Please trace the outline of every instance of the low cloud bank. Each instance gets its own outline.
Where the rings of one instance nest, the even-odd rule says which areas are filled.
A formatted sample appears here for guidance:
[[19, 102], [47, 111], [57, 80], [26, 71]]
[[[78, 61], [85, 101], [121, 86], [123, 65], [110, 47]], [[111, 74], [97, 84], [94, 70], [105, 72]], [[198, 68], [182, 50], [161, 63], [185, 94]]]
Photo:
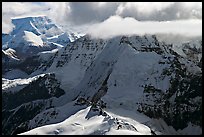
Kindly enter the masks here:
[[[137, 26], [142, 27], [146, 25], [157, 26], [160, 24], [158, 23], [152, 23], [155, 22], [162, 21], [161, 26], [167, 26], [168, 23], [163, 23], [166, 21], [170, 21], [171, 24], [178, 24], [180, 23], [172, 23], [178, 20], [182, 22], [182, 20], [195, 19], [202, 20], [202, 2], [140, 2], [2, 2], [2, 33], [8, 33], [15, 27], [11, 22], [11, 18], [18, 16], [23, 16], [46, 15], [58, 24], [71, 24], [71, 26], [76, 25], [77, 27], [86, 25], [91, 27], [93, 23], [98, 23], [102, 22], [102, 25], [94, 25], [96, 26], [100, 26], [101, 28], [109, 22], [115, 20], [116, 23], [118, 20], [122, 20], [122, 23], [116, 26], [123, 26], [124, 22], [136, 22], [137, 25], [131, 25], [125, 24], [130, 28], [132, 28], [128, 26]], [[119, 16], [124, 19], [113, 19], [115, 18], [111, 16]], [[154, 29], [147, 26], [142, 29], [148, 28], [152, 31]], [[145, 24], [143, 25], [139, 25], [144, 22]], [[181, 28], [182, 33], [185, 32]], [[142, 21], [139, 23], [136, 21]], [[188, 25], [192, 21], [189, 21]], [[150, 21], [148, 22], [145, 23], [145, 21]]]
[[154, 21], [138, 21], [134, 18], [130, 17], [123, 18], [119, 16], [111, 16], [111, 17], [101, 23], [94, 24], [89, 27], [87, 31], [87, 33], [96, 38], [109, 38], [121, 35], [132, 35], [137, 34], [135, 35], [154, 34], [167, 34], [182, 35], [188, 37], [193, 37], [202, 36], [202, 20], [196, 19], [181, 20], [169, 21], [160, 21], [162, 22]]

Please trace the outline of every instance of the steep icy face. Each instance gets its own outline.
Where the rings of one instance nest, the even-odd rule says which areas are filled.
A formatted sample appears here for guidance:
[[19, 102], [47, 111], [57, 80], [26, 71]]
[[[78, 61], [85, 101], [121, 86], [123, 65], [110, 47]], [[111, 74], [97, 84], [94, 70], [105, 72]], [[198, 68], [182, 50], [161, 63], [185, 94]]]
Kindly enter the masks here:
[[[194, 113], [198, 113], [201, 117], [201, 93], [201, 83], [200, 79], [203, 74], [193, 74], [185, 71], [180, 67], [181, 63], [175, 61], [173, 56], [169, 56], [172, 62], [168, 62], [164, 60], [161, 56], [155, 53], [148, 53], [146, 52], [142, 53], [126, 52], [115, 65], [113, 71], [110, 76], [108, 82], [108, 89], [102, 100], [108, 104], [110, 108], [122, 108], [130, 110], [137, 110], [143, 112], [147, 115], [151, 117], [159, 118], [163, 118], [170, 125], [177, 129], [182, 129], [186, 126], [189, 121], [194, 121], [194, 124], [198, 124], [200, 120], [193, 118]], [[191, 101], [189, 101], [198, 97], [195, 107]], [[197, 88], [194, 87], [195, 79], [197, 82]], [[173, 97], [176, 100], [169, 100]], [[182, 106], [183, 110], [179, 110]], [[174, 64], [179, 63], [178, 66]], [[180, 124], [176, 123], [178, 120]], [[200, 73], [200, 70], [196, 71]], [[168, 118], [172, 116], [174, 118]], [[176, 115], [175, 111], [178, 112]], [[187, 117], [191, 119], [185, 118]]]
[[[145, 70], [151, 65], [147, 64], [150, 63], [155, 62], [155, 66], [162, 58], [154, 52], [152, 53], [146, 52], [146, 54], [140, 54], [136, 55], [139, 51], [143, 51], [142, 47], [143, 49], [146, 45], [150, 45], [152, 46], [148, 49], [149, 48], [144, 49], [144, 51], [152, 50], [158, 52], [160, 55], [160, 51], [163, 51], [157, 43], [159, 42], [153, 37], [146, 37], [142, 38], [137, 36], [135, 37], [125, 37], [119, 36], [121, 37], [114, 38], [108, 41], [105, 48], [103, 50], [99, 55], [88, 68], [81, 83], [77, 86], [76, 93], [80, 93], [87, 96], [93, 96], [94, 92], [97, 92], [105, 79], [106, 79], [108, 75], [112, 76], [112, 71], [115, 71], [115, 64], [116, 66], [121, 59], [121, 66], [130, 66], [126, 68], [123, 70], [128, 70], [123, 74], [117, 71], [118, 75], [122, 74], [121, 75], [118, 79], [125, 77], [129, 79], [135, 75], [131, 75], [133, 74], [137, 75], [136, 66], [139, 65], [144, 68], [139, 68], [138, 71], [141, 71], [147, 73], [146, 76], [150, 74], [154, 70]], [[126, 86], [126, 82], [132, 82], [132, 80], [124, 80], [122, 83]], [[147, 66], [143, 66], [140, 64], [144, 61], [143, 65]], [[149, 62], [149, 59], [153, 59], [151, 60]], [[133, 61], [130, 63], [131, 59]], [[130, 68], [131, 70], [127, 69]]]
[[[176, 130], [185, 128], [188, 122], [192, 122], [196, 125], [203, 126], [199, 121], [201, 121], [201, 111], [202, 104], [201, 95], [201, 81], [202, 72], [200, 68], [195, 64], [187, 60], [182, 58], [178, 54], [173, 53], [173, 55], [167, 52], [163, 55], [152, 53], [147, 52], [141, 53], [132, 53], [132, 56], [130, 56], [131, 52], [128, 52], [122, 56], [121, 61], [122, 62], [118, 61], [114, 67], [113, 72], [110, 76], [108, 83], [108, 90], [106, 95], [102, 98], [106, 102], [110, 102], [110, 107], [122, 107], [135, 110], [142, 112], [151, 117], [160, 118], [164, 118], [165, 122], [169, 125], [173, 126]], [[194, 114], [198, 114], [200, 117], [194, 118]], [[192, 102], [196, 97], [196, 102], [192, 103]], [[191, 64], [191, 67], [188, 65]], [[115, 70], [116, 72], [114, 76]], [[197, 87], [193, 86], [197, 85]]]
[[[177, 55], [173, 55], [169, 52], [172, 50], [164, 50], [163, 46], [169, 46], [167, 45], [162, 45], [162, 43], [158, 43], [157, 48], [155, 48], [157, 45], [149, 47], [151, 48], [146, 47], [146, 50], [140, 50], [145, 46], [136, 45], [138, 44], [134, 44], [124, 45], [127, 47], [119, 57], [116, 64], [113, 66], [113, 70], [109, 77], [108, 84], [108, 89], [107, 93], [103, 98], [110, 96], [113, 98], [113, 101], [120, 98], [121, 101], [130, 102], [130, 100], [134, 101], [133, 104], [135, 104], [143, 100], [145, 95], [146, 95], [145, 91], [146, 89], [148, 93], [149, 88], [153, 87], [159, 91], [161, 95], [166, 93], [171, 86], [170, 79], [173, 79], [181, 77], [185, 78], [185, 75], [193, 75], [201, 73], [200, 68], [194, 64], [191, 64], [194, 71], [190, 71], [187, 65], [188, 64], [188, 60], [180, 58], [181, 57]], [[155, 41], [152, 41], [151, 45], [154, 45]], [[147, 101], [151, 104], [151, 98]], [[147, 41], [145, 45], [149, 45]], [[116, 92], [120, 92], [120, 94], [116, 94]], [[127, 40], [126, 44], [129, 43], [128, 40]], [[157, 98], [156, 94], [154, 98]], [[108, 97], [107, 101], [110, 99]], [[132, 40], [131, 41], [133, 44]]]
[[83, 96], [92, 97], [95, 93], [95, 92], [99, 90], [99, 89], [102, 85], [104, 80], [111, 74], [113, 67], [113, 66], [117, 61], [120, 55], [124, 52], [125, 48], [128, 48], [120, 41], [120, 37], [117, 37], [117, 38], [113, 40], [109, 40], [106, 45], [106, 46], [103, 50], [98, 56], [92, 63], [88, 68], [85, 74], [83, 79], [77, 88], [75, 89], [78, 94], [78, 92]]

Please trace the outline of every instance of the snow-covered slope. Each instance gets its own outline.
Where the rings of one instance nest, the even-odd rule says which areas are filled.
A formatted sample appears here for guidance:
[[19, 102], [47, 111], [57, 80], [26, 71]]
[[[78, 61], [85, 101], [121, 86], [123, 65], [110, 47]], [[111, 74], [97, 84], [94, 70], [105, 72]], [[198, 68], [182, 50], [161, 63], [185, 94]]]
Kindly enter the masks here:
[[[126, 117], [119, 116], [111, 113], [105, 112], [106, 116], [99, 115], [99, 113], [100, 112], [91, 110], [91, 106], [88, 107], [80, 110], [61, 123], [53, 124], [37, 128], [33, 130], [24, 133], [19, 135], [74, 135], [78, 134], [83, 135], [112, 135], [116, 134], [137, 135], [151, 135], [151, 130], [146, 126], [132, 119], [132, 121], [130, 122], [134, 123], [134, 127], [127, 122], [131, 121]], [[119, 123], [124, 126], [120, 129], [118, 127]], [[139, 118], [143, 118], [144, 121], [146, 121], [145, 116], [141, 117]]]
[[24, 31], [25, 35], [24, 34], [24, 39], [29, 42], [36, 46], [42, 46], [43, 44], [43, 42], [41, 38], [33, 33], [32, 32]]
[[[33, 81], [34, 79], [35, 81], [38, 77], [43, 76], [45, 75], [43, 74], [39, 75], [34, 77], [28, 78], [21, 79], [23, 78], [16, 78], [12, 80], [6, 79], [7, 78], [2, 78], [2, 92], [11, 92], [9, 91], [14, 92], [19, 91], [20, 89], [19, 87], [21, 87], [21, 89]], [[11, 75], [8, 76], [12, 77]], [[9, 73], [11, 73], [10, 71]]]
[[[30, 53], [26, 53], [33, 47], [35, 47], [37, 49], [43, 46], [43, 42], [41, 38], [35, 34], [31, 32], [27, 31], [23, 31], [20, 33], [17, 34], [19, 35], [15, 35], [8, 43], [10, 49], [11, 48], [15, 49], [19, 57], [20, 56], [21, 58], [22, 54], [27, 54], [24, 56], [28, 56]], [[33, 54], [29, 55], [31, 56]], [[32, 53], [33, 51], [30, 52]]]
[[[98, 39], [94, 39], [89, 36], [82, 37], [62, 48], [51, 52], [44, 52], [38, 54], [41, 61], [40, 65], [29, 76], [30, 78], [44, 74], [46, 75], [38, 79], [31, 82], [22, 89], [12, 94], [6, 92], [3, 94], [4, 102], [11, 100], [13, 96], [19, 96], [19, 99], [24, 97], [27, 98], [31, 93], [35, 95], [32, 99], [24, 101], [20, 101], [19, 105], [13, 107], [11, 102], [10, 106], [4, 106], [4, 112], [3, 133], [7, 135], [10, 131], [13, 134], [77, 134], [201, 134], [202, 104], [202, 83], [202, 68], [192, 61], [185, 58], [175, 52], [171, 45], [158, 41], [155, 35], [146, 35], [144, 36], [119, 36], [108, 40]], [[46, 98], [41, 97], [36, 95], [37, 91], [37, 90], [43, 87], [43, 93], [46, 93]], [[34, 112], [30, 117], [22, 118], [25, 112], [29, 113]], [[185, 132], [189, 128], [198, 131], [196, 132]], [[35, 92], [29, 92], [30, 89], [36, 89]], [[12, 86], [8, 85], [7, 92]], [[12, 121], [17, 117], [18, 121]], [[11, 125], [17, 122], [17, 126]], [[189, 125], [191, 122], [193, 126]]]

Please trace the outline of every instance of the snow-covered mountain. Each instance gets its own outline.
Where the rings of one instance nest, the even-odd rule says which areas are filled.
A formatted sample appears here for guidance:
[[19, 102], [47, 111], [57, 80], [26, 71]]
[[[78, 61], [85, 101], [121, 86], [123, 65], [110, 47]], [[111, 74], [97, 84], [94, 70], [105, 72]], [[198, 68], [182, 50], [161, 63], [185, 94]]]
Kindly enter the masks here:
[[119, 36], [107, 40], [99, 39], [94, 39], [87, 35], [85, 35], [64, 47], [54, 50], [37, 54], [36, 58], [31, 59], [36, 62], [30, 66], [25, 63], [20, 64], [27, 66], [25, 70], [29, 72], [27, 77], [11, 80], [4, 78], [2, 82], [2, 128], [3, 134], [102, 134], [167, 134], [202, 134], [202, 70], [200, 65], [186, 57], [176, 52], [175, 46], [159, 41], [155, 35], [133, 36]]
[[40, 65], [36, 62], [38, 59], [38, 55], [42, 52], [50, 52], [53, 50], [57, 50], [65, 46], [69, 43], [81, 37], [82, 36], [77, 33], [69, 31], [69, 33], [63, 31], [62, 28], [53, 23], [51, 19], [50, 19], [46, 16], [38, 16], [34, 17], [14, 18], [13, 17], [12, 22], [15, 26], [15, 27], [11, 33], [7, 34], [2, 34], [2, 67], [3, 65], [2, 73], [4, 77], [10, 78], [14, 77], [13, 76], [6, 77], [9, 74], [9, 75], [14, 73], [12, 72], [18, 72], [18, 71], [23, 73], [30, 74], [35, 69], [36, 65]]
[[36, 55], [36, 53], [38, 53], [42, 51], [46, 51], [51, 50], [57, 48], [61, 48], [62, 46], [66, 46], [69, 42], [74, 40], [78, 38], [77, 36], [73, 38], [76, 34], [74, 32], [70, 32], [70, 35], [65, 32], [58, 26], [54, 23], [46, 16], [37, 16], [35, 17], [14, 18], [13, 17], [12, 22], [15, 26], [15, 27], [11, 33], [7, 34], [2, 34], [2, 43], [3, 49], [5, 49], [10, 48], [15, 50], [18, 54], [19, 58], [24, 59], [29, 56]]

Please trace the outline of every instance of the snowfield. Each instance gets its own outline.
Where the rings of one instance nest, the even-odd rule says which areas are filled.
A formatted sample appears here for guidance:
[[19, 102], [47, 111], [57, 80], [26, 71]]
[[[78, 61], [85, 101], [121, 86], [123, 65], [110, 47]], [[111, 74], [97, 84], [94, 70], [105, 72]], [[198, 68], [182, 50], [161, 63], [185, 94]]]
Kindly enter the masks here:
[[[97, 112], [94, 112], [90, 111], [90, 106], [86, 108], [79, 111], [71, 116], [67, 119], [62, 122], [56, 124], [52, 124], [34, 129], [24, 133], [20, 134], [21, 135], [72, 135], [112, 135], [116, 134], [129, 135], [150, 135], [151, 133], [150, 129], [146, 126], [136, 121], [132, 120], [132, 124], [134, 121], [134, 126], [136, 127], [137, 131], [129, 130], [125, 128], [123, 129], [117, 129], [117, 126], [115, 122], [115, 118], [117, 118], [117, 115], [114, 114], [112, 117], [112, 113], [108, 113], [108, 116], [104, 117], [105, 116], [99, 116], [98, 117]], [[118, 120], [123, 120], [124, 122], [128, 122], [132, 119], [126, 117], [120, 116], [119, 117], [118, 115]], [[144, 117], [139, 117], [145, 119], [145, 115]]]
[[41, 36], [38, 36], [31, 32], [25, 31], [24, 30], [25, 36], [24, 37], [26, 41], [30, 42], [35, 46], [42, 46], [43, 44], [43, 42], [41, 38], [39, 37]]
[[[176, 131], [173, 127], [169, 126], [161, 119], [152, 119], [138, 112], [134, 112], [132, 111], [119, 108], [105, 109], [107, 115], [105, 116], [98, 115], [98, 112], [91, 111], [91, 106], [87, 107], [78, 107], [76, 110], [76, 106], [72, 107], [73, 103], [60, 107], [61, 111], [58, 117], [58, 121], [64, 116], [71, 115], [62, 122], [58, 122], [55, 124], [49, 124], [44, 126], [38, 127], [29, 131], [19, 134], [20, 135], [152, 135], [153, 133], [157, 135], [181, 135], [202, 133], [202, 129], [199, 127], [191, 124], [183, 130]], [[61, 112], [67, 109], [76, 111], [76, 114], [71, 111]], [[121, 128], [117, 128], [121, 125]]]

